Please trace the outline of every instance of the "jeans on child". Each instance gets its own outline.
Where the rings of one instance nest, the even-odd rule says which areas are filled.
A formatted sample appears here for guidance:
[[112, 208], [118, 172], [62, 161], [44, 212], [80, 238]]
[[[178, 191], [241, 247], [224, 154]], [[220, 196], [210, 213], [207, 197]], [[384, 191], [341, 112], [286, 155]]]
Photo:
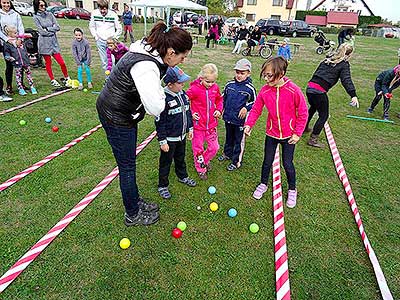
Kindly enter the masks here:
[[85, 68], [85, 70], [87, 78], [87, 82], [90, 83], [92, 82], [91, 74], [89, 65], [87, 64], [87, 60], [83, 60], [79, 66], [78, 67], [78, 73], [77, 75], [79, 83], [82, 84], [83, 82], [83, 68]]
[[[208, 130], [198, 130], [194, 129], [193, 137], [192, 142], [192, 151], [193, 151], [195, 167], [197, 172], [204, 172], [207, 170], [201, 167], [200, 163], [198, 161], [197, 156], [202, 153], [204, 160], [204, 165], [208, 165], [213, 158], [214, 158], [217, 153], [219, 149], [218, 137], [216, 127]], [[208, 143], [207, 144], [207, 148], [208, 149], [204, 150], [204, 142]]]

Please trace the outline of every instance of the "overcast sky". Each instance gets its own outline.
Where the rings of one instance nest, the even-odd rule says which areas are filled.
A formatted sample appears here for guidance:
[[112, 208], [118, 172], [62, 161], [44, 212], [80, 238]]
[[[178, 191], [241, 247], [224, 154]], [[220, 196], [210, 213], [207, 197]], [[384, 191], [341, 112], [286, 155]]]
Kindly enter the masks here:
[[[365, 0], [365, 1], [370, 8], [374, 13], [374, 14], [383, 17], [381, 18], [386, 18], [394, 22], [396, 22], [400, 21], [400, 1], [398, 0]], [[298, 9], [305, 9], [307, 1], [308, 0], [299, 0], [298, 3]], [[319, 3], [314, 0], [313, 3]]]

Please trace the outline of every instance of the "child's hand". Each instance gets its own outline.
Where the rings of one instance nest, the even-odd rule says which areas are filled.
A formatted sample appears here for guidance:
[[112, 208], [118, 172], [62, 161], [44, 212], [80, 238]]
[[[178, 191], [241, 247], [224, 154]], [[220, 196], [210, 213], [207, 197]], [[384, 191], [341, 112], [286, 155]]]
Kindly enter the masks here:
[[351, 106], [359, 108], [359, 102], [357, 97], [353, 97], [351, 100], [350, 104]]
[[213, 115], [215, 118], [220, 118], [221, 116], [221, 112], [217, 110], [216, 110]]
[[164, 152], [168, 152], [169, 150], [169, 145], [168, 144], [164, 144], [160, 146], [161, 150]]
[[196, 112], [192, 114], [193, 119], [197, 121], [201, 118], [200, 117], [198, 113]]
[[189, 131], [188, 134], [187, 138], [190, 142], [193, 138], [193, 131]]
[[244, 133], [245, 135], [250, 136], [251, 132], [251, 130], [250, 126], [246, 125], [245, 127], [244, 125]]
[[244, 119], [246, 117], [247, 113], [247, 110], [244, 106], [240, 111], [238, 116], [240, 119]]
[[300, 137], [298, 135], [294, 134], [293, 134], [289, 140], [288, 143], [291, 144], [296, 144], [300, 139]]
[[18, 39], [16, 41], [16, 46], [19, 47], [22, 45], [22, 40]]

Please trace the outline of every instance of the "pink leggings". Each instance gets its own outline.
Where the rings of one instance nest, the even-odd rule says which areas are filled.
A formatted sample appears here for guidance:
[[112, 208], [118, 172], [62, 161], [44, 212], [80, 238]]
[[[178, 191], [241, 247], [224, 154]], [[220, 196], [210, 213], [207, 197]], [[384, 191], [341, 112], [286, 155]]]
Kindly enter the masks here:
[[[197, 156], [202, 155], [204, 160], [204, 165], [208, 165], [213, 158], [214, 158], [217, 153], [219, 149], [218, 137], [216, 128], [208, 130], [194, 130], [193, 138], [192, 143], [192, 147], [194, 158], [195, 167], [197, 172], [204, 172], [207, 170], [204, 168], [200, 164]], [[204, 142], [208, 143], [207, 144], [207, 148], [208, 149], [204, 150]]]
[[[53, 57], [60, 66], [63, 74], [64, 75], [64, 79], [68, 77], [68, 73], [67, 68], [63, 59], [60, 53], [56, 53], [52, 55]], [[52, 69], [52, 64], [51, 55], [43, 55], [44, 61], [45, 59], [45, 64], [46, 70], [50, 79], [54, 81], [54, 77]]]

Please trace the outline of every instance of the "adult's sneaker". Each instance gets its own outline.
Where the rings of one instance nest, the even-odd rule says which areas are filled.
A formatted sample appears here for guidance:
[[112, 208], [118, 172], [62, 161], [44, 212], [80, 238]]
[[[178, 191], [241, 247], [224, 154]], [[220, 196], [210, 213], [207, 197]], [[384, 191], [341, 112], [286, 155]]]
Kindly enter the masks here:
[[1, 95], [0, 96], [0, 102], [8, 102], [13, 100], [13, 99], [5, 94]]
[[51, 84], [53, 87], [57, 87], [57, 88], [62, 86], [56, 81], [58, 80], [53, 79], [52, 81], [51, 79]]
[[159, 209], [159, 207], [157, 203], [150, 202], [146, 202], [142, 197], [139, 197], [138, 204], [140, 209], [141, 209], [146, 212], [151, 212], [158, 211]]
[[157, 212], [146, 212], [140, 209], [139, 209], [138, 213], [134, 216], [130, 216], [125, 213], [124, 217], [126, 217], [124, 221], [126, 226], [133, 226], [142, 225], [146, 226], [151, 225], [155, 223], [159, 220], [159, 213]]

